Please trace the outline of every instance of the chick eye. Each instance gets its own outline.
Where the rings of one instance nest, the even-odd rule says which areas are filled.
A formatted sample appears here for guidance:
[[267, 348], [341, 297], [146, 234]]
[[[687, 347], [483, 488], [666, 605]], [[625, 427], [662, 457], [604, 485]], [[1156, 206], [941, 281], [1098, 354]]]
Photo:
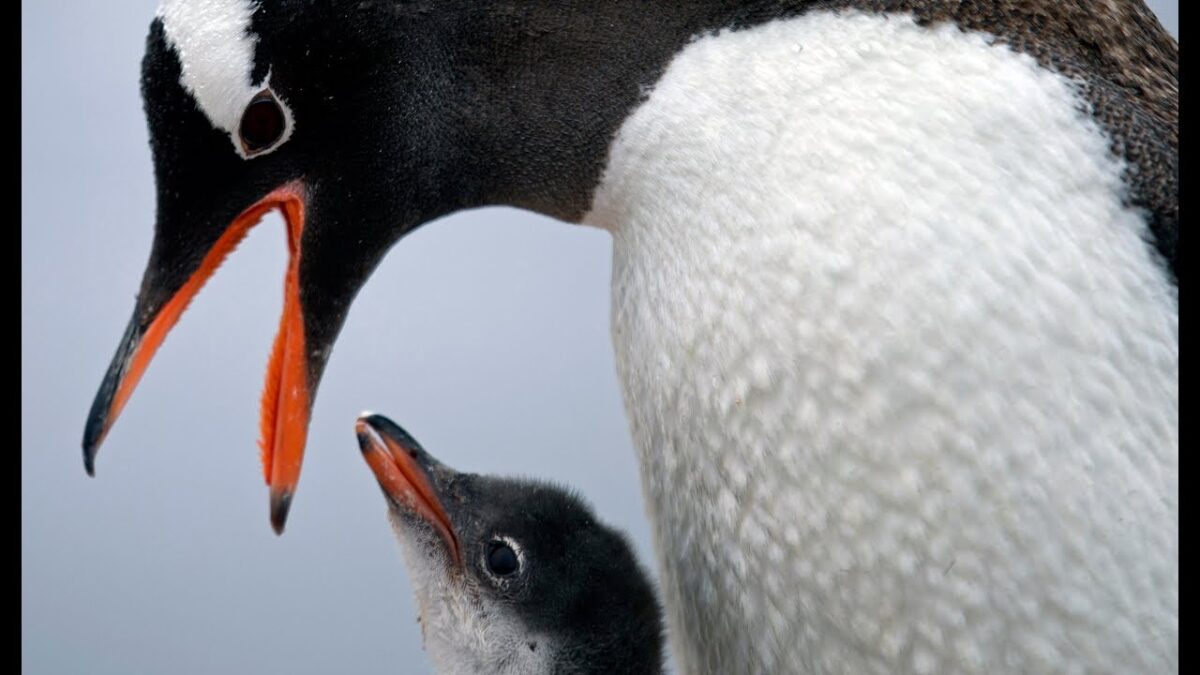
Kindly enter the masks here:
[[499, 577], [511, 576], [518, 570], [519, 564], [518, 556], [511, 546], [501, 541], [492, 541], [487, 548], [486, 563], [489, 571]]
[[254, 97], [244, 111], [239, 128], [239, 134], [246, 151], [250, 153], [258, 152], [269, 148], [283, 135], [285, 128], [285, 117], [281, 105], [269, 91], [263, 91]]

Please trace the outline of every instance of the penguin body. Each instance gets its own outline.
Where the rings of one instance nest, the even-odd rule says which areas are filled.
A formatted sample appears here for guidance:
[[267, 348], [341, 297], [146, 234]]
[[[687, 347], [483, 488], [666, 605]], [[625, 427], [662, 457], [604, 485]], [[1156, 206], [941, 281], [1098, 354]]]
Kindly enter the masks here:
[[1178, 326], [1175, 290], [1160, 255], [1148, 244], [1145, 212], [1128, 204], [1123, 163], [1091, 115], [1078, 85], [982, 34], [920, 26], [910, 16], [816, 13], [696, 40], [681, 53], [620, 131], [588, 222], [608, 228], [614, 236], [614, 343], [655, 533], [665, 599], [682, 672], [1167, 672], [1177, 667]]

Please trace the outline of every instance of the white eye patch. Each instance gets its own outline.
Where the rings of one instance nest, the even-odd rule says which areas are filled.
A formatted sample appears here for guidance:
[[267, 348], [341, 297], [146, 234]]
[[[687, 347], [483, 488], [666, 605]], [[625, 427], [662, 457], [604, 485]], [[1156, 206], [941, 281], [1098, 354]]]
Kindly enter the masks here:
[[[193, 96], [198, 106], [214, 126], [228, 133], [237, 153], [244, 158], [249, 157], [237, 135], [244, 111], [257, 94], [270, 88], [270, 72], [260, 83], [251, 82], [257, 38], [250, 30], [251, 18], [256, 7], [254, 0], [162, 0], [156, 15], [161, 19], [168, 45], [175, 50], [181, 64], [181, 85]], [[280, 139], [270, 148], [253, 153], [253, 157], [268, 153], [283, 144], [292, 133], [293, 117], [289, 106], [277, 93], [272, 92], [281, 107], [286, 125]]]

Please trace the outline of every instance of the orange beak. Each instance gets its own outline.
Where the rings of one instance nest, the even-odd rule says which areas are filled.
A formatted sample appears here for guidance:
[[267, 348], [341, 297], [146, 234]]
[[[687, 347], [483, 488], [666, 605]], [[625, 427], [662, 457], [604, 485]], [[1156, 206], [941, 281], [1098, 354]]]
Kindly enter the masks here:
[[284, 302], [279, 331], [275, 339], [261, 402], [260, 437], [261, 457], [266, 481], [270, 488], [271, 520], [276, 533], [282, 533], [292, 496], [298, 483], [306, 440], [311, 401], [307, 370], [303, 313], [299, 291], [300, 243], [304, 225], [304, 187], [296, 181], [276, 189], [238, 215], [210, 249], [196, 269], [146, 324], [135, 314], [92, 406], [83, 441], [85, 469], [94, 476], [94, 460], [99, 447], [130, 397], [158, 348], [196, 295], [225, 259], [268, 211], [279, 208], [286, 222], [289, 257], [284, 287]]
[[433, 460], [408, 435], [388, 420], [376, 415], [365, 414], [356, 421], [356, 432], [362, 453], [388, 498], [400, 506], [416, 514], [429, 523], [440, 535], [456, 565], [462, 565], [461, 549], [449, 517], [440, 500], [437, 491], [431, 482], [426, 468]]

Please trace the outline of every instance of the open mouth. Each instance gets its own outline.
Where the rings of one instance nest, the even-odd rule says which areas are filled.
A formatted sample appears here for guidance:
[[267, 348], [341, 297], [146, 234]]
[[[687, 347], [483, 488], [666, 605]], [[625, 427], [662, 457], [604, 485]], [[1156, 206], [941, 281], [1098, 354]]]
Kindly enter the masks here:
[[356, 423], [356, 432], [363, 455], [388, 498], [398, 505], [414, 513], [430, 524], [441, 537], [455, 564], [462, 565], [460, 546], [448, 516], [439, 499], [422, 461], [427, 455], [404, 434], [404, 438], [392, 432], [389, 420], [365, 413]]
[[99, 447], [133, 392], [156, 352], [195, 296], [228, 256], [268, 211], [279, 209], [287, 225], [288, 262], [285, 276], [283, 309], [279, 329], [274, 342], [261, 401], [259, 441], [265, 480], [270, 487], [272, 524], [278, 534], [282, 532], [301, 468], [310, 414], [310, 390], [307, 374], [303, 313], [299, 293], [300, 242], [304, 226], [304, 186], [299, 182], [292, 182], [276, 189], [239, 214], [210, 249], [197, 268], [184, 283], [147, 322], [138, 313], [133, 317], [94, 402], [86, 425], [83, 445], [85, 469], [94, 476], [94, 460]]

